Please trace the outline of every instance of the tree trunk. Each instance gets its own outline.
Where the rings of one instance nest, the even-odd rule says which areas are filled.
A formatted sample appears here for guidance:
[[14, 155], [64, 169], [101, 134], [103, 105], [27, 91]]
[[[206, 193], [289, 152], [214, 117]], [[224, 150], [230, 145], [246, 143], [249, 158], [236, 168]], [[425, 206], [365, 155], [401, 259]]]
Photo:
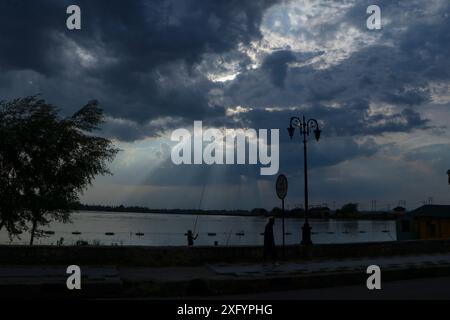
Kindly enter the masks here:
[[30, 244], [28, 245], [32, 246], [34, 241], [35, 233], [37, 225], [37, 219], [35, 219], [37, 218], [33, 219], [33, 223], [31, 233], [31, 235]]
[[5, 224], [5, 222], [3, 219], [0, 223], [0, 232]]

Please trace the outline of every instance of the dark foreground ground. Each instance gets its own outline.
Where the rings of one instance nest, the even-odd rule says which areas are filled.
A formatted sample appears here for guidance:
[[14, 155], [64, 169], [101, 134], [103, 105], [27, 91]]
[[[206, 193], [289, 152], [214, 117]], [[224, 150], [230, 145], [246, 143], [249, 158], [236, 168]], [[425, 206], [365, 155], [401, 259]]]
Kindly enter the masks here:
[[364, 285], [345, 286], [315, 289], [309, 289], [259, 293], [221, 296], [216, 297], [217, 299], [232, 300], [450, 300], [450, 277], [441, 277], [437, 278], [404, 280], [382, 283], [382, 290], [368, 290]]
[[[220, 263], [191, 266], [154, 267], [104, 266], [80, 265], [82, 278], [82, 290], [68, 290], [66, 286], [66, 266], [34, 266], [16, 265], [0, 266], [0, 296], [19, 299], [46, 298], [125, 298], [129, 299], [146, 298], [206, 298], [221, 297], [275, 299], [418, 299], [426, 298], [441, 299], [450, 298], [450, 254], [446, 253], [431, 254], [321, 260], [281, 262], [277, 265], [257, 263]], [[381, 268], [381, 276], [382, 290], [374, 291], [367, 289], [367, 266], [376, 265]], [[441, 284], [439, 278], [447, 281]], [[398, 280], [411, 280], [402, 282]]]
[[[0, 246], [0, 298], [24, 299], [45, 298], [71, 299], [84, 298], [127, 299], [208, 298], [233, 296], [238, 297], [267, 297], [271, 299], [358, 299], [374, 298], [389, 299], [420, 299], [424, 298], [443, 299], [449, 298], [447, 289], [450, 276], [450, 240], [434, 240], [430, 241], [417, 241], [299, 246], [287, 246], [285, 259], [275, 265], [262, 263], [263, 251], [261, 247], [125, 247], [103, 246], [71, 247], [43, 246]], [[369, 291], [365, 285], [368, 278], [367, 268], [372, 265], [380, 266], [382, 291]], [[66, 281], [69, 276], [66, 272], [68, 265], [78, 265], [81, 270], [81, 290], [67, 290]], [[277, 253], [282, 257], [282, 251], [280, 246]], [[440, 284], [439, 278], [447, 280]]]

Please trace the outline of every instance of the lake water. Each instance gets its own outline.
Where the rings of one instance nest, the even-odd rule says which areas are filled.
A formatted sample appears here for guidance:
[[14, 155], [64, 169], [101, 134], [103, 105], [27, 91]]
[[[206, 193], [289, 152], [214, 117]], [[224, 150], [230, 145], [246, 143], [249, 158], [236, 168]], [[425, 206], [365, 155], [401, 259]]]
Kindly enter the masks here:
[[[196, 215], [170, 214], [129, 213], [100, 212], [75, 212], [72, 217], [73, 223], [64, 224], [55, 222], [45, 229], [55, 232], [43, 238], [36, 239], [36, 244], [55, 244], [59, 239], [64, 238], [63, 245], [73, 245], [79, 240], [88, 241], [89, 244], [116, 245], [175, 246], [183, 246], [187, 243], [185, 234], [188, 229], [194, 229], [197, 220], [195, 233], [199, 234], [196, 245], [214, 245], [215, 240], [220, 245], [262, 245], [264, 228], [268, 219], [260, 217], [212, 216]], [[312, 227], [312, 239], [314, 243], [345, 243], [391, 241], [396, 240], [395, 221], [373, 220], [348, 221], [336, 220], [309, 220]], [[285, 219], [286, 244], [298, 244], [301, 239], [301, 228], [304, 219]], [[275, 240], [278, 245], [282, 243], [281, 219], [277, 219], [274, 226]], [[13, 240], [12, 244], [27, 244], [29, 240], [29, 234], [23, 234], [20, 239]], [[10, 242], [4, 230], [0, 232], [0, 243], [5, 244]]]

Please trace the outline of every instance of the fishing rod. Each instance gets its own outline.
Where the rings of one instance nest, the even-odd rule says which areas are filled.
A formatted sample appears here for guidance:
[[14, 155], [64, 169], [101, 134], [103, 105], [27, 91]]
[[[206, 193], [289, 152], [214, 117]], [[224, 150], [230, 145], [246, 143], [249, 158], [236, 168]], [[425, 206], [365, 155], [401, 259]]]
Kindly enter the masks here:
[[203, 184], [203, 186], [199, 202], [198, 207], [198, 211], [194, 226], [193, 230], [193, 234], [195, 234], [196, 229], [199, 216], [200, 215], [199, 212], [201, 208], [203, 198], [206, 184]]
[[232, 231], [232, 230], [231, 228], [227, 238], [226, 245], [227, 246], [228, 246]]

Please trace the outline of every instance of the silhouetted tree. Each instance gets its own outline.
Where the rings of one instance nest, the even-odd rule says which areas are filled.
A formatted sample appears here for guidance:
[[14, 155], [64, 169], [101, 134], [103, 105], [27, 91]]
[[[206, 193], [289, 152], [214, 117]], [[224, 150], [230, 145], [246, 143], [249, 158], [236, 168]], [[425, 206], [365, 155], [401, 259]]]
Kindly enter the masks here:
[[358, 211], [358, 204], [356, 203], [347, 203], [342, 206], [341, 211], [343, 213], [357, 213]]
[[23, 230], [25, 220], [31, 224], [31, 235], [30, 244], [32, 246], [35, 236], [39, 236], [38, 227], [49, 224], [53, 220], [64, 222], [69, 221], [72, 204], [79, 200], [79, 193], [91, 184], [96, 175], [110, 173], [106, 166], [108, 162], [113, 160], [117, 150], [108, 139], [92, 135], [92, 131], [96, 130], [103, 121], [103, 112], [93, 100], [69, 118], [60, 118], [56, 107], [35, 96], [28, 97], [0, 103], [0, 120], [6, 120], [5, 124], [1, 124], [1, 132], [11, 136], [0, 150], [1, 176], [6, 183], [7, 192], [18, 200], [9, 205], [4, 199], [0, 203], [0, 226], [7, 226], [9, 234]]
[[299, 217], [304, 217], [305, 212], [303, 208], [294, 208], [289, 211], [289, 215]]
[[251, 210], [251, 215], [267, 215], [268, 213], [268, 211], [266, 209], [262, 208], [255, 208]]
[[0, 102], [0, 231], [4, 226], [11, 237], [20, 234], [26, 227], [26, 218], [23, 212], [23, 188], [19, 181], [19, 173], [21, 169], [21, 159], [25, 154], [21, 140], [21, 136], [23, 128], [23, 123], [20, 116], [20, 111], [10, 105], [11, 103]]
[[276, 216], [281, 216], [282, 214], [282, 209], [278, 207], [274, 207], [271, 211], [271, 215]]

